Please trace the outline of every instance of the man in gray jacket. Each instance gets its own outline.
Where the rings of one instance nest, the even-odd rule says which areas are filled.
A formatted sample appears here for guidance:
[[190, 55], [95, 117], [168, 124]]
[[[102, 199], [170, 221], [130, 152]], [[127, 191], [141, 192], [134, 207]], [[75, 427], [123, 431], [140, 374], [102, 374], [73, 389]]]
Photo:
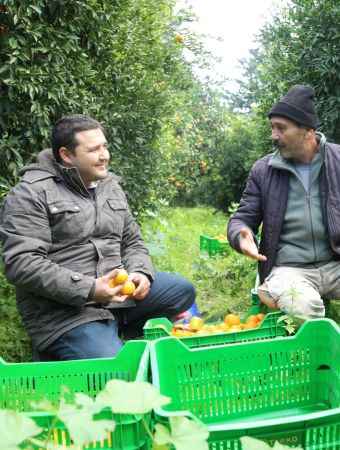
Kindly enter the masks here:
[[[63, 360], [114, 356], [123, 344], [117, 334], [122, 330], [125, 336], [141, 336], [143, 325], [148, 318], [164, 316], [170, 318], [190, 308], [194, 301], [195, 291], [190, 283], [178, 275], [160, 272], [155, 273], [147, 250], [141, 237], [139, 228], [129, 210], [126, 198], [118, 182], [119, 178], [109, 172], [108, 167], [110, 156], [103, 128], [99, 122], [87, 116], [74, 115], [64, 117], [57, 122], [52, 131], [52, 149], [43, 150], [38, 156], [37, 163], [25, 167], [22, 172], [22, 179], [7, 196], [2, 208], [0, 234], [2, 242], [6, 276], [16, 286], [17, 303], [24, 325], [32, 339], [35, 357], [40, 360]], [[111, 288], [109, 282], [116, 274], [119, 268], [125, 268], [137, 288], [131, 297], [119, 295], [120, 286]]]
[[[259, 262], [260, 285], [258, 289], [258, 294], [262, 302], [273, 308], [278, 308], [286, 312], [305, 317], [322, 317], [325, 313], [323, 299], [340, 299], [340, 146], [328, 143], [323, 135], [315, 131], [319, 124], [314, 103], [314, 91], [310, 86], [298, 85], [291, 88], [286, 95], [274, 105], [269, 113], [272, 130], [272, 139], [278, 150], [274, 153], [266, 156], [255, 163], [251, 171], [237, 212], [232, 216], [228, 225], [228, 237], [231, 244], [236, 250]], [[258, 249], [256, 235], [262, 223], [260, 248]]]

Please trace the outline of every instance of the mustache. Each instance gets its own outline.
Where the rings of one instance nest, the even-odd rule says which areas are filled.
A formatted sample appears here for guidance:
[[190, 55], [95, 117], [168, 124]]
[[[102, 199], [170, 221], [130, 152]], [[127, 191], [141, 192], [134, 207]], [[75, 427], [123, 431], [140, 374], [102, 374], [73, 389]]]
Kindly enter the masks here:
[[283, 147], [281, 143], [279, 142], [281, 141], [274, 140], [273, 139], [272, 144], [275, 149], [279, 149]]

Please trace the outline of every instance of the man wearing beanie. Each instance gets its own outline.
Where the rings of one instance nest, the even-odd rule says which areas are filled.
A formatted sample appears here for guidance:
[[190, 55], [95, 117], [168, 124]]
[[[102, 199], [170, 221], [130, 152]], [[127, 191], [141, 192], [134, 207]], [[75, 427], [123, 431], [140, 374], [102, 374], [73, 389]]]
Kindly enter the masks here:
[[[307, 318], [323, 317], [325, 313], [324, 300], [331, 299], [340, 299], [340, 145], [328, 143], [324, 135], [316, 131], [319, 123], [314, 103], [314, 91], [310, 86], [295, 85], [272, 108], [268, 114], [272, 129], [272, 138], [276, 151], [257, 161], [251, 171], [238, 209], [228, 223], [228, 239], [233, 248], [249, 257], [258, 261], [260, 284], [258, 294], [262, 302], [273, 308], [278, 308], [288, 313]], [[260, 244], [258, 249], [256, 236], [262, 224]]]

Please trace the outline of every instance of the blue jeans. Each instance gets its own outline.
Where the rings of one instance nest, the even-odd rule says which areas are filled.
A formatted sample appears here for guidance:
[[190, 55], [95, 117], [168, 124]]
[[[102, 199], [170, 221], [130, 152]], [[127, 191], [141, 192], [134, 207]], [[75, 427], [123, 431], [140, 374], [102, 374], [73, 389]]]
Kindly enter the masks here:
[[66, 332], [42, 352], [34, 351], [33, 359], [37, 361], [84, 359], [90, 358], [113, 357], [119, 351], [123, 344], [119, 336], [120, 332], [125, 339], [143, 336], [143, 325], [149, 318], [164, 317], [171, 319], [190, 308], [195, 299], [195, 290], [192, 284], [182, 277], [176, 274], [161, 272], [157, 272], [149, 293], [143, 301], [136, 301], [136, 307], [113, 310], [113, 320], [104, 320], [89, 322], [78, 326]]

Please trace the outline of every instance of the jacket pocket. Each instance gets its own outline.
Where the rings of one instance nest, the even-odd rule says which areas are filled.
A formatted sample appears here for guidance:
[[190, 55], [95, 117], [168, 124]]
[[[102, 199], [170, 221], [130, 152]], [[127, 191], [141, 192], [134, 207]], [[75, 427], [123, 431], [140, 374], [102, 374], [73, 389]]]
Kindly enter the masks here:
[[58, 202], [52, 202], [47, 204], [53, 241], [58, 241], [70, 239], [74, 239], [74, 237], [80, 235], [84, 225], [86, 223], [86, 219], [79, 205], [74, 202], [56, 201]]
[[128, 210], [127, 204], [124, 200], [120, 199], [107, 199], [108, 208], [108, 212], [111, 218], [111, 224], [113, 228], [112, 232], [122, 235], [124, 228], [125, 219], [127, 212], [127, 208]]
[[127, 210], [127, 204], [124, 200], [120, 199], [108, 199], [107, 201], [111, 209], [115, 211]]

